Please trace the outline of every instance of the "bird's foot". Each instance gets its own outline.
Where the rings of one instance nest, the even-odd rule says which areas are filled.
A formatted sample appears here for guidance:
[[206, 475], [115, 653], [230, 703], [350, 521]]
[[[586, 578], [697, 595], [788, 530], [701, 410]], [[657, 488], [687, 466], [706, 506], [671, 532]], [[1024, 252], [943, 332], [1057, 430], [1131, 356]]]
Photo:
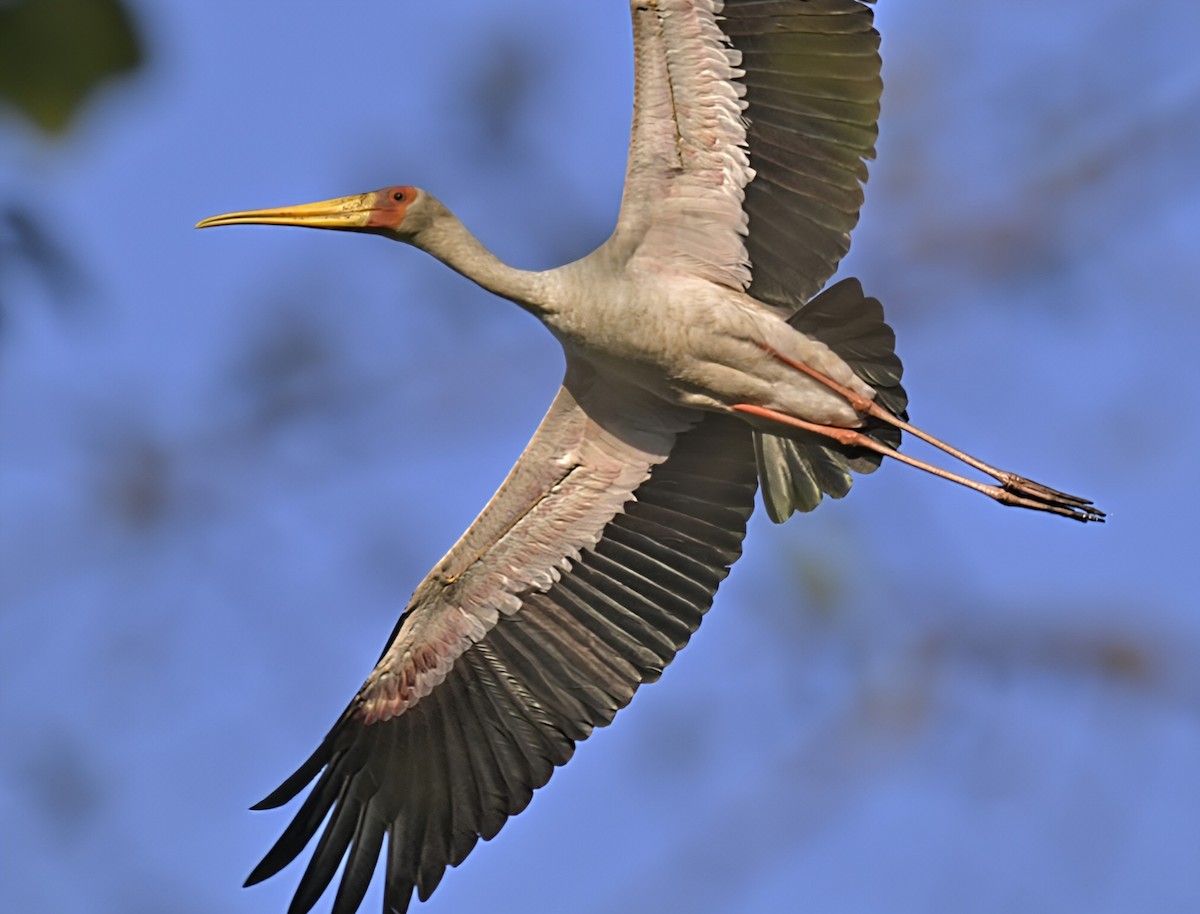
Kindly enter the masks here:
[[997, 470], [991, 474], [999, 481], [1004, 491], [1044, 505], [1043, 510], [1052, 510], [1056, 513], [1082, 521], [1104, 522], [1106, 516], [1104, 512], [1096, 508], [1090, 500], [1068, 494], [1015, 474], [1004, 471]]

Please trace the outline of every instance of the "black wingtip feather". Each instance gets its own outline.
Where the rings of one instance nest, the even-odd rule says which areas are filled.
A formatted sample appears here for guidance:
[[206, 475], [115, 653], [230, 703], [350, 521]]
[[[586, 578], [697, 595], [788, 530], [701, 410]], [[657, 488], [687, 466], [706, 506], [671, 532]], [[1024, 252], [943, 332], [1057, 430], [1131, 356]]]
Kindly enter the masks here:
[[367, 807], [360, 817], [358, 826], [351, 843], [343, 873], [330, 914], [354, 914], [366, 893], [374, 873], [382, 846], [385, 831], [382, 822], [376, 820]]
[[319, 746], [283, 783], [262, 800], [250, 807], [253, 811], [259, 811], [277, 808], [291, 801], [331, 763], [336, 752], [335, 737], [352, 710], [352, 705], [342, 716]]
[[312, 838], [334, 803], [335, 795], [328, 782], [328, 778], [322, 778], [306, 799], [291, 822], [248, 877], [244, 885], [249, 886], [256, 884], [276, 874], [294, 859]]
[[[330, 883], [350, 844], [358, 829], [360, 818], [366, 813], [361, 807], [351, 806], [340, 800], [339, 807], [331, 817], [328, 827], [322, 835], [304, 872], [288, 910], [288, 914], [308, 914]], [[347, 787], [353, 782], [346, 781]], [[344, 788], [342, 794], [349, 792]]]

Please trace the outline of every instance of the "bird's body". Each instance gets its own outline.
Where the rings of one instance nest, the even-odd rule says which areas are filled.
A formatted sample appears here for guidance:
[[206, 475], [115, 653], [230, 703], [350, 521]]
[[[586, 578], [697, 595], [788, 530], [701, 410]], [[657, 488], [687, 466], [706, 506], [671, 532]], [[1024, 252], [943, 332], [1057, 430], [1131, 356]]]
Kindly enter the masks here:
[[623, 236], [634, 230], [621, 227], [610, 241], [584, 258], [559, 268], [540, 272], [517, 271], [493, 258], [440, 201], [420, 189], [406, 188], [406, 217], [422, 228], [411, 242], [488, 289], [532, 312], [561, 343], [568, 361], [590, 364], [606, 377], [623, 378], [659, 399], [698, 409], [729, 410], [734, 404], [751, 402], [826, 424], [859, 426], [862, 418], [840, 397], [824, 386], [796, 372], [768, 354], [762, 344], [812, 366], [865, 397], [873, 397], [873, 390], [824, 344], [797, 331], [785, 321], [791, 312], [765, 303], [714, 278], [688, 270], [670, 258], [656, 258], [654, 248], [662, 240], [640, 234], [632, 243]]
[[[558, 269], [531, 273], [500, 263], [434, 196], [405, 186], [303, 206], [235, 213], [206, 220], [201, 226], [246, 223], [298, 225], [375, 233], [419, 247], [484, 287], [535, 314], [562, 345], [567, 364], [563, 386], [517, 465], [471, 527], [420, 584], [361, 690], [312, 757], [259, 806], [276, 807], [316, 784], [249, 882], [269, 877], [295, 858], [326, 823], [293, 901], [292, 914], [309, 910], [346, 860], [333, 911], [346, 914], [357, 908], [381, 853], [386, 861], [385, 908], [404, 912], [414, 890], [428, 898], [448, 865], [460, 864], [480, 837], [491, 838], [594, 728], [608, 723], [642, 683], [654, 679], [690, 637], [739, 552], [759, 484], [769, 516], [778, 521], [849, 491], [852, 472], [871, 472], [886, 454], [976, 489], [999, 501], [1085, 520], [1103, 519], [1087, 502], [985, 465], [908, 426], [893, 333], [854, 279], [817, 293], [844, 256], [862, 197], [864, 159], [872, 155], [880, 88], [878, 42], [869, 10], [860, 0], [632, 0], [637, 85], [629, 164], [620, 218], [612, 237], [593, 254]], [[897, 453], [900, 428], [923, 438], [1001, 482], [987, 487]]]
[[[604, 249], [552, 273], [556, 303], [541, 319], [563, 346], [568, 360], [593, 365], [603, 376], [623, 378], [655, 398], [684, 407], [729, 412], [735, 404], [750, 402], [831, 425], [858, 427], [863, 420], [844, 399], [817, 382], [787, 367], [763, 348], [763, 344], [815, 368], [869, 398], [875, 394], [830, 348], [791, 327], [778, 311], [748, 295], [702, 277], [673, 274], [637, 264], [612, 269], [610, 252]], [[596, 289], [600, 277], [617, 277], [602, 284], [605, 309], [588, 308], [579, 290]]]

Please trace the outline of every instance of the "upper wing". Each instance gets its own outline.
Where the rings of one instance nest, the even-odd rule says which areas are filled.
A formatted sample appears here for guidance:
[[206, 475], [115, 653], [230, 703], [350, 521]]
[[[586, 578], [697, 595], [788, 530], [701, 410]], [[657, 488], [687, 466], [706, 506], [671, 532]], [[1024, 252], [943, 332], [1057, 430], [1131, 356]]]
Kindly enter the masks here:
[[308, 912], [349, 853], [333, 912], [347, 914], [359, 906], [387, 837], [385, 908], [405, 912], [414, 887], [423, 900], [433, 891], [447, 866], [460, 864], [480, 837], [490, 839], [572, 753], [575, 744], [628, 703], [639, 683], [654, 679], [687, 641], [740, 550], [757, 485], [750, 431], [737, 420], [714, 415], [678, 435], [696, 416], [655, 406], [644, 416], [613, 415], [606, 391], [574, 382], [569, 379], [512, 474], [471, 529], [418, 589], [375, 670], [314, 755], [258, 808], [283, 805], [315, 778], [317, 782], [287, 829], [251, 875], [248, 884], [270, 877], [298, 855], [329, 816], [289, 912]]
[[879, 39], [869, 7], [857, 0], [631, 0], [635, 47], [635, 111], [625, 194], [614, 243], [631, 253], [699, 274], [736, 289], [751, 289], [756, 298], [793, 310], [818, 291], [849, 248], [849, 232], [857, 222], [866, 174], [865, 159], [873, 156], [881, 89]]

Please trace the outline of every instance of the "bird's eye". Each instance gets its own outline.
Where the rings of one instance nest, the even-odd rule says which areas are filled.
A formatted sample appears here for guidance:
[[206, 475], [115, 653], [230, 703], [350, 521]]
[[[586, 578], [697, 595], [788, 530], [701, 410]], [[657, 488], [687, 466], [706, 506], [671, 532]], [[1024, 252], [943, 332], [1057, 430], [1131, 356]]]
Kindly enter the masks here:
[[402, 191], [395, 191], [393, 194], [393, 199], [398, 202], [404, 202], [405, 198], [405, 193]]

